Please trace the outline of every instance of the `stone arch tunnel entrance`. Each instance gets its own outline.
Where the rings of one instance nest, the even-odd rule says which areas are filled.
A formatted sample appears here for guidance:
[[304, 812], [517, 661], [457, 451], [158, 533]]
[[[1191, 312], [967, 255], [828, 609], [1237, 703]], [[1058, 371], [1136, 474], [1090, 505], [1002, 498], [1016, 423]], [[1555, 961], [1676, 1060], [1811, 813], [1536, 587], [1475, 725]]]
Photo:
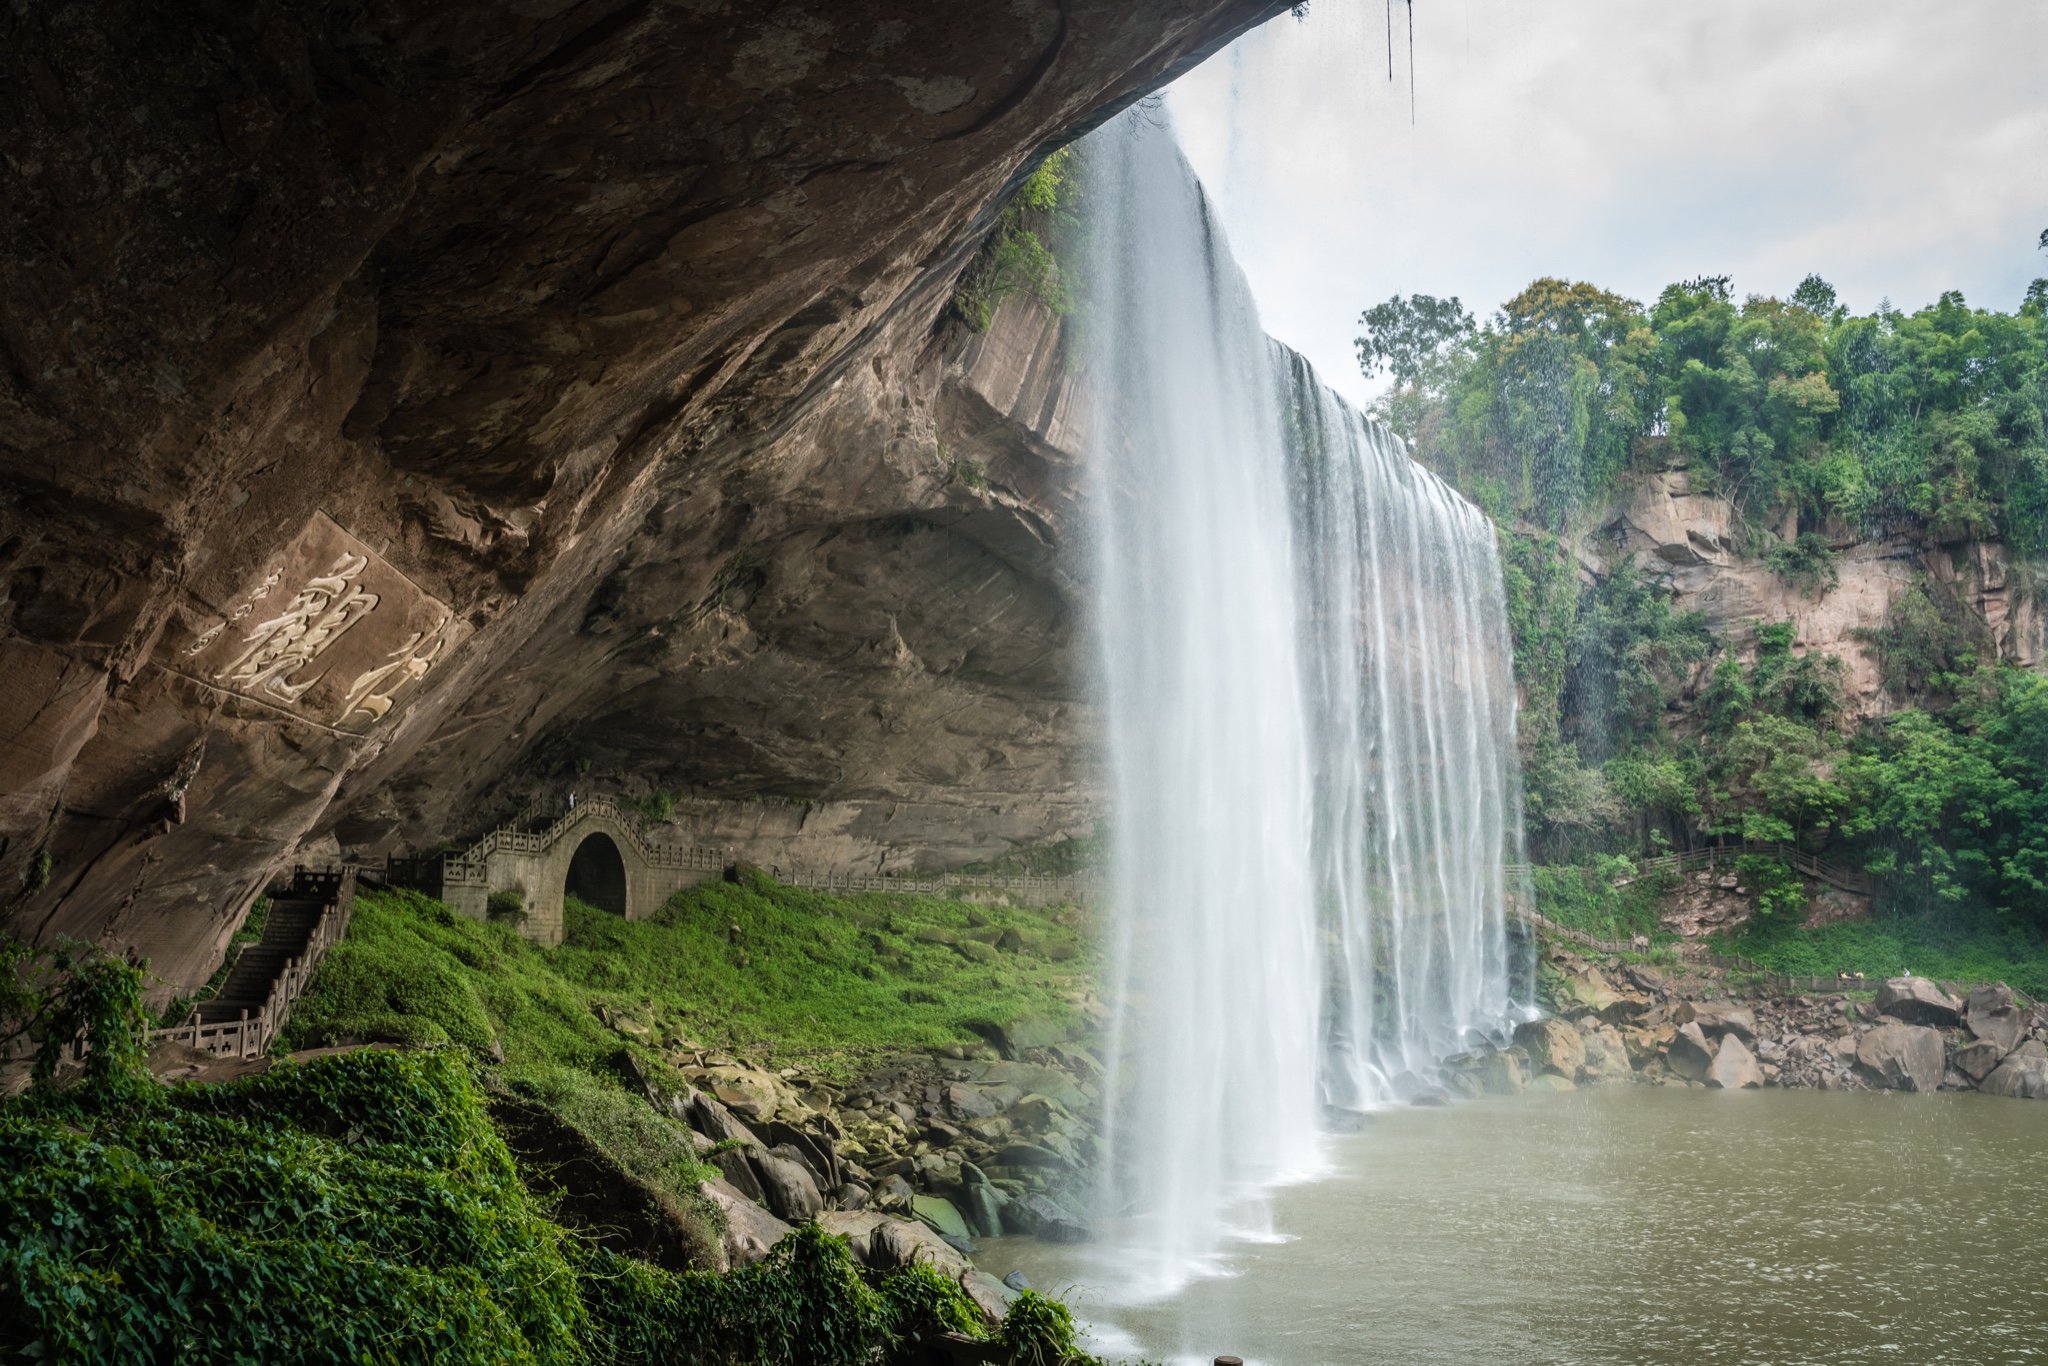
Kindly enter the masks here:
[[590, 905], [624, 917], [628, 914], [628, 884], [623, 858], [617, 845], [608, 834], [593, 831], [575, 849], [566, 875], [564, 892]]

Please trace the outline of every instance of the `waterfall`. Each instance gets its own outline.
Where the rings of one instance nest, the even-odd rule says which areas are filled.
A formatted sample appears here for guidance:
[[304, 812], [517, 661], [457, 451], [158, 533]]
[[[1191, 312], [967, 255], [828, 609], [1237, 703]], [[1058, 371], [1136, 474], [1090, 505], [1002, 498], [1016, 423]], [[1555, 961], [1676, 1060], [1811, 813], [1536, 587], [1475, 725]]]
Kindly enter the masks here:
[[1501, 1029], [1514, 1012], [1505, 913], [1508, 862], [1519, 859], [1512, 678], [1499, 566], [1487, 518], [1407, 457], [1400, 443], [1321, 384], [1303, 359], [1268, 338], [1204, 195], [1158, 112], [1142, 109], [1108, 124], [1083, 143], [1087, 240], [1077, 321], [1097, 424], [1097, 581], [1111, 776], [1114, 1018], [1108, 1048], [1105, 1204], [1129, 1233], [1117, 1254], [1135, 1295], [1164, 1293], [1210, 1269], [1231, 1236], [1265, 1236], [1263, 1192], [1318, 1172], [1331, 1114], [1400, 1100], [1428, 1081], [1435, 1061]]

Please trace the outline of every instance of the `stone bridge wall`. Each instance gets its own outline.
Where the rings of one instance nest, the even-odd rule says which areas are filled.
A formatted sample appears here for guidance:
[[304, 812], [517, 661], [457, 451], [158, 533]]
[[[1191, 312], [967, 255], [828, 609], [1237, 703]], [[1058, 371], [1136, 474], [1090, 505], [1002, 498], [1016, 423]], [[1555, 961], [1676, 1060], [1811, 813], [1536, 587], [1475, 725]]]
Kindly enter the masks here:
[[650, 844], [639, 832], [638, 823], [609, 800], [596, 797], [568, 811], [543, 830], [531, 832], [508, 828], [490, 833], [463, 855], [446, 858], [442, 871], [442, 898], [472, 919], [485, 919], [491, 893], [519, 891], [523, 905], [522, 933], [549, 947], [562, 942], [566, 882], [577, 851], [594, 836], [605, 836], [615, 848], [624, 872], [624, 913], [627, 919], [645, 919], [678, 891], [722, 874], [728, 860], [723, 850]]

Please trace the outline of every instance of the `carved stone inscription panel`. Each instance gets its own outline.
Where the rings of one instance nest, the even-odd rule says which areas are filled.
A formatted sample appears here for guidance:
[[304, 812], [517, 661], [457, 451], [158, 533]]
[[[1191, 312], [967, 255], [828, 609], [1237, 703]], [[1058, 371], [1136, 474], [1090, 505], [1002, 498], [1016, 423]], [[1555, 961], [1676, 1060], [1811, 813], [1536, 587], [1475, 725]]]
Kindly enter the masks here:
[[183, 675], [333, 728], [362, 734], [387, 715], [402, 692], [430, 672], [453, 643], [453, 614], [324, 513], [316, 513], [282, 552], [268, 561], [264, 573], [226, 606], [202, 617], [187, 638], [173, 647], [170, 666]]

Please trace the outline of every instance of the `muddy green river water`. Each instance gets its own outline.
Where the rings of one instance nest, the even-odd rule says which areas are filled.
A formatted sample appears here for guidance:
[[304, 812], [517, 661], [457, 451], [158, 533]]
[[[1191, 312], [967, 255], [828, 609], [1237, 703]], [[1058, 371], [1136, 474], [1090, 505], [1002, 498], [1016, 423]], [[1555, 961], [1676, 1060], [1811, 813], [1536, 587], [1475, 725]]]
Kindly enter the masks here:
[[2048, 1361], [2048, 1104], [1978, 1096], [1704, 1091], [1626, 1086], [1381, 1113], [1362, 1134], [1332, 1140], [1333, 1174], [1275, 1194], [1272, 1225], [1286, 1240], [1235, 1245], [1229, 1271], [1148, 1306], [1118, 1304], [1111, 1244], [1063, 1248], [1016, 1238], [987, 1242], [978, 1261], [998, 1274], [1021, 1269], [1039, 1289], [1064, 1293], [1109, 1356], [1204, 1362], [1224, 1352], [1270, 1366], [1369, 1363], [1988, 1363]]

